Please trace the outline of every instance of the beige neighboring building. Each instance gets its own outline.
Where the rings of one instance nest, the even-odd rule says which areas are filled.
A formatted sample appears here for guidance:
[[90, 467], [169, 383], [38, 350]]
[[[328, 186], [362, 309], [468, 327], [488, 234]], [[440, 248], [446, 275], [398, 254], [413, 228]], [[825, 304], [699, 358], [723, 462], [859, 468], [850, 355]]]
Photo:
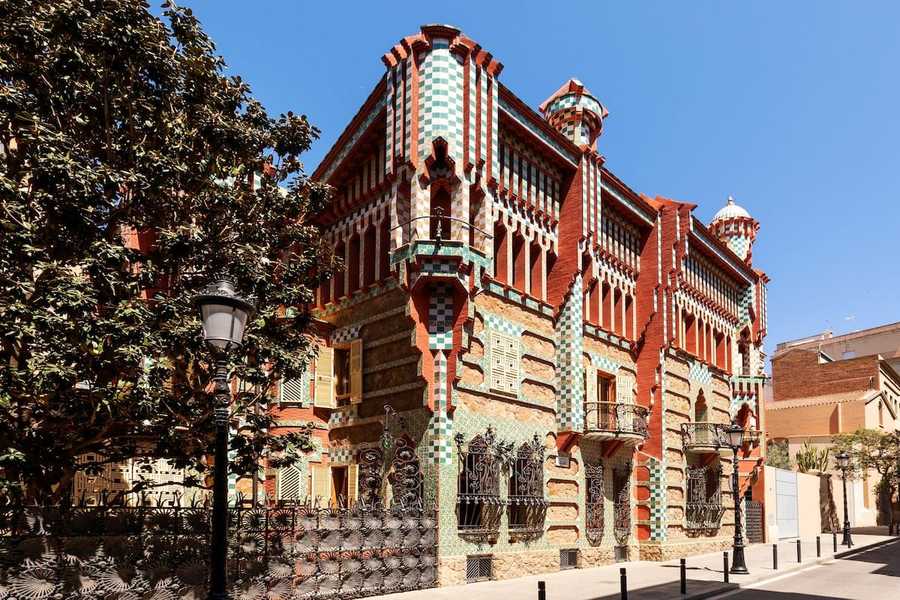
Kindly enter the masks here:
[[777, 345], [774, 358], [792, 349], [798, 348], [819, 350], [834, 360], [839, 360], [876, 354], [880, 355], [893, 367], [895, 371], [900, 372], [900, 322], [898, 322], [836, 336], [829, 330], [815, 336], [783, 342]]
[[[772, 398], [766, 402], [766, 418], [769, 440], [786, 440], [792, 461], [796, 462], [796, 453], [807, 443], [815, 447], [830, 447], [834, 436], [864, 428], [890, 432], [900, 430], [900, 375], [884, 354], [857, 354], [872, 347], [884, 347], [887, 332], [892, 330], [900, 341], [900, 327], [896, 324], [870, 330], [875, 341], [863, 337], [864, 332], [829, 338], [820, 337], [780, 344], [772, 360]], [[849, 484], [850, 522], [855, 526], [875, 525], [877, 517], [876, 492], [878, 474], [871, 473]], [[891, 354], [896, 362], [899, 353], [896, 346]]]

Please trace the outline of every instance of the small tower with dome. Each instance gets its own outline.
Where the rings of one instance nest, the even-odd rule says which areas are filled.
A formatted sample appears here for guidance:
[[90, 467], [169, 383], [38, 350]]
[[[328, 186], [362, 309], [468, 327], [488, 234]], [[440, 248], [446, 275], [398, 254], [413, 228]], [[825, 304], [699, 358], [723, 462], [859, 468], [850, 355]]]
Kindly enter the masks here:
[[603, 120], [608, 114], [607, 110], [593, 94], [577, 79], [570, 79], [539, 106], [540, 110], [549, 123], [580, 147], [593, 147], [595, 141], [602, 132]]
[[752, 248], [760, 224], [750, 216], [747, 210], [735, 203], [734, 198], [729, 196], [726, 205], [717, 212], [710, 223], [710, 229], [715, 236], [727, 245], [734, 253], [745, 261], [748, 265], [752, 263]]

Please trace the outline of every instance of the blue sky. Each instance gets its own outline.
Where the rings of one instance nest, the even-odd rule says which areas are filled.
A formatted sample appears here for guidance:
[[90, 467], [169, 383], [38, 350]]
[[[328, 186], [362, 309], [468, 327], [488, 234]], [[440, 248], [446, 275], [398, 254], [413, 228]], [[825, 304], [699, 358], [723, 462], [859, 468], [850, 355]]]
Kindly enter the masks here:
[[180, 1], [195, 10], [234, 74], [241, 74], [270, 112], [304, 112], [322, 131], [322, 137], [305, 160], [311, 172], [384, 72], [380, 56], [402, 37], [416, 32], [422, 23], [455, 24], [506, 65], [500, 80], [534, 108], [570, 77], [579, 77], [610, 111], [599, 146], [608, 167], [637, 191], [698, 203], [697, 215], [706, 223], [730, 193], [761, 222], [753, 263], [770, 274], [768, 351], [778, 342], [831, 329], [838, 333], [900, 320], [900, 261], [897, 230], [900, 216], [900, 2], [803, 1], [785, 2], [486, 2], [324, 2]]

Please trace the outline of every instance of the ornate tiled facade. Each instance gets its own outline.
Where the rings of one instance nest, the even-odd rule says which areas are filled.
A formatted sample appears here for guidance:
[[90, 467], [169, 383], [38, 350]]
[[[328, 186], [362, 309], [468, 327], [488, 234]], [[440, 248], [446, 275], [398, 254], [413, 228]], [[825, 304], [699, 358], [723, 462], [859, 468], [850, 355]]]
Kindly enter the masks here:
[[[415, 447], [424, 479], [420, 496], [439, 507], [438, 568], [441, 585], [465, 582], [467, 557], [491, 555], [494, 578], [559, 569], [560, 549], [578, 550], [580, 567], [626, 558], [666, 558], [676, 553], [707, 550], [731, 543], [732, 504], [723, 482], [730, 473], [731, 453], [711, 448], [702, 431], [734, 421], [761, 427], [762, 344], [765, 333], [765, 275], [752, 267], [750, 251], [758, 225], [732, 201], [708, 228], [692, 216], [693, 204], [637, 194], [606, 168], [597, 145], [608, 111], [578, 80], [567, 81], [535, 112], [498, 80], [503, 67], [488, 51], [453, 27], [429, 24], [384, 54], [385, 74], [313, 176], [335, 188], [333, 203], [318, 218], [345, 267], [320, 288], [313, 311], [320, 351], [301, 393], [308, 395], [296, 407], [321, 425], [322, 454], [303, 488], [327, 501], [355, 500], [358, 450], [401, 436]], [[750, 445], [740, 453], [743, 480], [752, 481], [760, 448]], [[391, 502], [391, 488], [385, 485], [381, 500]]]

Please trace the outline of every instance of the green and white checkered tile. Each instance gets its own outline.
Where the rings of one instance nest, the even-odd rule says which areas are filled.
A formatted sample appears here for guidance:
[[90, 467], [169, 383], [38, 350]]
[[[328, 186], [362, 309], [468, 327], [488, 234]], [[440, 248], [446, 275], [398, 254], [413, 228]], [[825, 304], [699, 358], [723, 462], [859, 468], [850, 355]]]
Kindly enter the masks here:
[[706, 364], [698, 361], [692, 361], [689, 371], [689, 379], [698, 383], [702, 386], [706, 386], [710, 384], [712, 380], [712, 374]]

